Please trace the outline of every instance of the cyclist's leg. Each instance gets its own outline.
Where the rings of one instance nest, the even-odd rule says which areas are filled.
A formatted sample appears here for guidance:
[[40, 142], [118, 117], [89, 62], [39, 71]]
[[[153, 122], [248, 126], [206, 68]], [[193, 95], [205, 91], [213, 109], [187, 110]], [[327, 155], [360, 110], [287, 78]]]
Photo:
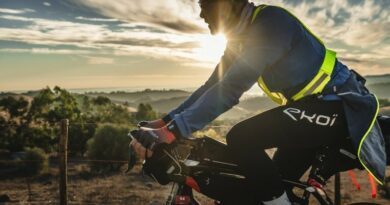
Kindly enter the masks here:
[[284, 191], [280, 175], [278, 168], [263, 150], [274, 147], [287, 148], [301, 148], [308, 149], [337, 143], [339, 139], [345, 138], [348, 134], [342, 104], [340, 101], [324, 101], [316, 100], [314, 101], [300, 101], [292, 103], [287, 106], [282, 106], [268, 111], [243, 121], [239, 123], [230, 130], [227, 136], [228, 149], [233, 152], [239, 164], [247, 178], [251, 191], [263, 201], [268, 201], [281, 195]]
[[[281, 176], [284, 179], [295, 181], [299, 180], [312, 164], [316, 154], [317, 150], [316, 148], [289, 148], [286, 147], [282, 148], [278, 148], [274, 155], [272, 159], [278, 168]], [[294, 187], [284, 187], [287, 189], [291, 189]]]

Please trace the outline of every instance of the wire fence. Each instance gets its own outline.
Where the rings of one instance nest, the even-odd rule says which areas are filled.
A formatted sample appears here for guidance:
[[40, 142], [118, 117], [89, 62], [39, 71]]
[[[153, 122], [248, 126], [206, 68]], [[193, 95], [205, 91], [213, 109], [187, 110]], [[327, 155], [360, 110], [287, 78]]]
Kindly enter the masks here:
[[[61, 188], [57, 188], [61, 185], [61, 171], [60, 169], [60, 175], [56, 174], [49, 179], [45, 179], [41, 181], [35, 177], [30, 176], [20, 182], [21, 179], [15, 181], [16, 185], [12, 182], [13, 178], [6, 178], [4, 183], [0, 183], [0, 199], [8, 193], [12, 198], [6, 204], [65, 204], [60, 200], [51, 200], [59, 197], [59, 190], [61, 193]], [[83, 186], [91, 186], [88, 191], [92, 190], [95, 183], [103, 183], [92, 179], [92, 182], [84, 181], [80, 181], [84, 177], [85, 173], [75, 173], [74, 169], [79, 169], [84, 171], [89, 170], [87, 164], [101, 164], [103, 167], [106, 164], [112, 164], [125, 165], [129, 160], [107, 159], [101, 159], [81, 157], [69, 158], [65, 161], [70, 167], [66, 166], [65, 178], [71, 177], [70, 185], [66, 182], [66, 192], [71, 194], [66, 194], [67, 204], [126, 204], [123, 200], [119, 200], [114, 197], [115, 193], [110, 194], [113, 196], [107, 196], [108, 200], [83, 200], [79, 193], [84, 189]], [[0, 180], [4, 180], [1, 176], [8, 167], [11, 172], [11, 176], [14, 169], [11, 167], [16, 167], [22, 164], [29, 166], [35, 163], [41, 163], [43, 160], [36, 160], [24, 159], [19, 152], [13, 159], [5, 159], [0, 156]], [[63, 122], [46, 122], [46, 123], [34, 125], [36, 128], [43, 127], [52, 133], [53, 146], [60, 148], [61, 146], [60, 139], [64, 134], [61, 126]], [[59, 152], [51, 154], [48, 161], [51, 169], [58, 169], [62, 162], [60, 150]], [[86, 126], [92, 125], [98, 127], [101, 125], [110, 124], [116, 125], [113, 123], [87, 122], [73, 122], [71, 121], [67, 123], [67, 129], [71, 129], [75, 127]], [[212, 125], [204, 127], [203, 131], [213, 129], [221, 133], [225, 132], [232, 126], [220, 125]], [[7, 124], [0, 124], [0, 128], [18, 128], [22, 126], [18, 123]], [[136, 125], [129, 123], [119, 124], [125, 127], [136, 127]], [[106, 190], [99, 190], [90, 194], [104, 193]], [[51, 199], [46, 200], [41, 200], [41, 198], [51, 196]], [[115, 182], [111, 182], [112, 185], [106, 185], [109, 187], [113, 186]], [[71, 140], [76, 140], [78, 139], [65, 137]], [[68, 170], [72, 170], [69, 176]], [[68, 141], [67, 144], [72, 143], [72, 141]], [[15, 196], [20, 200], [15, 200]], [[68, 151], [74, 151], [68, 148]], [[81, 168], [79, 166], [87, 168]], [[77, 185], [81, 183], [83, 185]], [[20, 186], [24, 184], [26, 186]], [[88, 175], [86, 178], [89, 179]]]

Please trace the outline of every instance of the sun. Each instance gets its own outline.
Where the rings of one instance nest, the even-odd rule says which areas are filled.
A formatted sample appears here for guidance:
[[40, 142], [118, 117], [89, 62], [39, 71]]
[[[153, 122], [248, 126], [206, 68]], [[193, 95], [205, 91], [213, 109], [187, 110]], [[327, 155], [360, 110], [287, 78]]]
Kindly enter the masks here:
[[227, 40], [225, 36], [223, 34], [220, 34], [216, 35], [202, 35], [198, 36], [196, 40], [199, 42], [199, 47], [193, 49], [197, 59], [203, 62], [208, 63], [216, 63], [220, 60], [221, 56], [222, 56], [227, 44]]

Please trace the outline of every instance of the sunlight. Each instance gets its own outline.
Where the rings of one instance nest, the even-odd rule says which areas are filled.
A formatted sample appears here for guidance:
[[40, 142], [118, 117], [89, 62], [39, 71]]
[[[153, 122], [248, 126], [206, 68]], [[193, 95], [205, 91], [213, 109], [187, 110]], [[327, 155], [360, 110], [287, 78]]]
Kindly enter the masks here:
[[204, 35], [198, 36], [196, 40], [198, 41], [200, 45], [198, 48], [194, 48], [193, 50], [195, 55], [198, 60], [209, 63], [216, 63], [220, 60], [221, 56], [222, 56], [227, 44], [227, 40], [225, 36], [223, 34], [219, 34], [214, 36], [210, 35]]

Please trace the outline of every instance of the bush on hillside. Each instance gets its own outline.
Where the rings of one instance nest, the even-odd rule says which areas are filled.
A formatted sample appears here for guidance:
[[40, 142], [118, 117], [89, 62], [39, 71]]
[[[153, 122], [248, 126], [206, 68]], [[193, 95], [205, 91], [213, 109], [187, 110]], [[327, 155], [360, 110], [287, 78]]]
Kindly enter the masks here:
[[147, 104], [142, 103], [140, 104], [139, 104], [135, 118], [139, 121], [146, 120], [153, 120], [157, 119], [158, 116], [156, 111], [154, 111], [151, 105], [146, 103]]
[[88, 159], [92, 160], [90, 167], [93, 172], [105, 173], [115, 171], [119, 171], [120, 167], [124, 165], [127, 162], [119, 162], [128, 160], [128, 151], [129, 139], [127, 136], [127, 134], [130, 129], [126, 127], [122, 127], [110, 125], [104, 125], [98, 128], [93, 138], [88, 141], [87, 151], [87, 155]]
[[27, 148], [25, 154], [21, 159], [22, 161], [23, 162], [21, 168], [22, 173], [26, 175], [36, 175], [41, 173], [44, 171], [48, 170], [48, 157], [44, 150], [40, 148]]

